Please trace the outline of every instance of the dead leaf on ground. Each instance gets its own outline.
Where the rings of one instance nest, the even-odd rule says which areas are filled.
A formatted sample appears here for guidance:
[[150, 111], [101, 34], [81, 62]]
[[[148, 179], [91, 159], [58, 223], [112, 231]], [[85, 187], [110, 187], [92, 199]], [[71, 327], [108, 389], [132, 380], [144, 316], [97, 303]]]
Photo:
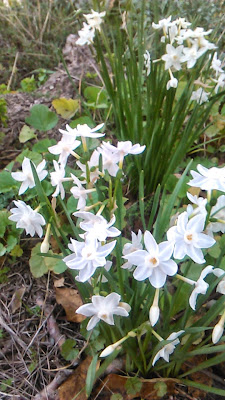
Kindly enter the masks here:
[[[188, 380], [190, 378], [195, 382], [209, 386], [213, 386], [213, 381], [211, 377], [203, 371], [198, 371], [191, 374], [188, 376]], [[183, 372], [187, 372], [193, 368], [206, 361], [207, 359], [206, 355], [197, 355], [192, 358], [186, 362], [182, 365], [182, 370]], [[199, 398], [204, 399], [206, 396], [206, 392], [196, 388], [192, 387], [188, 387], [188, 393], [192, 396], [196, 398]], [[211, 370], [210, 368], [206, 369], [210, 372]]]
[[80, 323], [86, 318], [80, 314], [76, 314], [76, 311], [83, 303], [79, 293], [77, 290], [68, 288], [62, 288], [56, 287], [56, 300], [58, 304], [61, 304], [64, 309], [66, 313], [67, 320], [71, 322], [75, 322]]
[[21, 306], [22, 299], [26, 290], [26, 288], [24, 287], [22, 287], [16, 291], [13, 295], [10, 305], [11, 309], [12, 314], [13, 313], [18, 310]]
[[[141, 382], [141, 387], [138, 393], [127, 393], [127, 383], [130, 378], [125, 376], [121, 376], [116, 374], [108, 374], [101, 383], [95, 390], [93, 395], [97, 397], [99, 393], [99, 399], [108, 399], [113, 394], [120, 394], [124, 400], [131, 400], [135, 398], [140, 397], [147, 400], [157, 400], [161, 399], [164, 394], [174, 394], [176, 390], [174, 385], [180, 382], [176, 379], [168, 378], [159, 378], [146, 380], [142, 379], [138, 380]], [[163, 388], [164, 393], [161, 392]]]
[[60, 287], [64, 287], [64, 284], [65, 278], [63, 277], [59, 279], [54, 281], [54, 287], [56, 288]]
[[81, 362], [72, 375], [71, 374], [67, 380], [58, 388], [59, 398], [59, 400], [71, 400], [75, 398], [77, 399], [75, 400], [86, 400], [87, 396], [85, 390], [85, 384], [86, 380], [87, 372], [92, 360], [92, 357], [88, 356], [85, 360]]

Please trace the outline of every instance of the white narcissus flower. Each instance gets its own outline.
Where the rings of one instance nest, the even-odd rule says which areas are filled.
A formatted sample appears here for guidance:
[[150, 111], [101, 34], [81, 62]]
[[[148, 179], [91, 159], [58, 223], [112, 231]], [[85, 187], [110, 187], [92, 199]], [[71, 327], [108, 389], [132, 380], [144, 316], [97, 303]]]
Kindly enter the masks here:
[[175, 48], [171, 44], [167, 44], [166, 47], [167, 54], [166, 54], [161, 57], [164, 62], [165, 60], [165, 69], [174, 68], [175, 70], [179, 70], [181, 69], [181, 65], [183, 54], [183, 45], [181, 45]]
[[219, 93], [218, 92], [220, 88], [224, 88], [225, 86], [225, 73], [221, 73], [221, 74], [218, 79], [219, 80], [214, 80], [217, 84], [215, 88], [215, 93]]
[[[24, 193], [28, 188], [32, 188], [36, 185], [35, 184], [30, 162], [32, 161], [30, 159], [25, 157], [22, 163], [22, 172], [12, 172], [11, 174], [13, 178], [14, 179], [22, 182], [22, 184], [19, 190], [18, 194], [20, 195]], [[48, 174], [47, 170], [44, 170], [46, 163], [44, 159], [36, 168], [36, 170], [39, 180], [42, 181], [46, 176]]]
[[67, 180], [69, 179], [67, 178], [65, 178], [65, 169], [63, 165], [60, 165], [56, 162], [58, 161], [53, 160], [55, 171], [54, 171], [50, 173], [51, 181], [52, 186], [56, 186], [56, 190], [55, 191], [52, 195], [53, 197], [57, 197], [60, 193], [62, 199], [64, 199], [65, 195], [65, 191], [62, 183]]
[[89, 239], [96, 239], [100, 241], [100, 242], [104, 242], [105, 241], [107, 237], [116, 237], [120, 235], [122, 233], [116, 228], [111, 226], [115, 223], [116, 219], [114, 214], [109, 222], [101, 215], [96, 215], [90, 212], [86, 212], [86, 211], [81, 212], [77, 211], [73, 215], [79, 218], [81, 218], [85, 221], [80, 222], [80, 228], [85, 231], [86, 231], [85, 237]]
[[95, 30], [90, 27], [89, 25], [84, 22], [83, 24], [83, 28], [82, 29], [78, 31], [79, 38], [76, 42], [76, 44], [82, 46], [87, 44], [88, 45], [93, 43], [94, 38], [95, 34]]
[[[125, 303], [121, 303], [120, 302], [121, 296], [114, 292], [105, 297], [100, 295], [92, 296], [92, 302], [81, 306], [75, 312], [83, 315], [87, 317], [92, 317], [89, 322], [87, 326], [87, 330], [92, 330], [101, 319], [109, 325], [114, 325], [114, 321], [113, 314], [126, 317], [129, 316], [128, 309], [129, 305]], [[128, 307], [124, 307], [125, 304]]]
[[129, 154], [131, 154], [136, 155], [141, 153], [145, 150], [146, 146], [145, 145], [141, 146], [140, 144], [135, 144], [133, 145], [131, 141], [121, 141], [117, 143], [117, 146], [114, 146], [108, 142], [106, 142], [102, 143], [101, 147], [110, 151], [114, 154], [118, 154], [119, 158], [127, 156]]
[[62, 139], [55, 145], [51, 146], [48, 148], [49, 152], [55, 155], [60, 155], [58, 161], [61, 165], [65, 166], [67, 162], [68, 157], [81, 143], [81, 142], [75, 139], [75, 136], [73, 137], [69, 135], [63, 134]]
[[221, 168], [213, 167], [208, 169], [200, 164], [198, 164], [197, 167], [198, 172], [191, 170], [190, 172], [193, 178], [193, 179], [188, 182], [188, 185], [195, 187], [199, 187], [200, 189], [210, 191], [215, 189], [216, 190], [224, 191], [225, 193], [225, 167]]
[[217, 77], [219, 73], [224, 73], [224, 71], [221, 67], [222, 63], [217, 57], [217, 52], [215, 52], [213, 57], [211, 66], [209, 67], [212, 69], [216, 72], [216, 77]]
[[205, 102], [209, 101], [208, 100], [209, 93], [208, 93], [201, 88], [200, 88], [197, 90], [192, 92], [191, 98], [190, 99], [191, 101], [195, 100], [197, 103], [201, 105], [202, 104]]
[[163, 29], [164, 34], [167, 34], [168, 30], [168, 28], [172, 25], [171, 20], [171, 16], [168, 17], [168, 18], [160, 20], [158, 23], [159, 24], [154, 23], [153, 21], [152, 26], [152, 27], [157, 30], [162, 29]]
[[167, 276], [167, 275], [172, 276], [176, 274], [177, 270], [177, 265], [174, 261], [170, 259], [172, 255], [173, 249], [173, 244], [167, 241], [163, 242], [158, 245], [152, 235], [149, 231], [145, 231], [144, 236], [144, 243], [147, 250], [138, 250], [124, 256], [122, 257], [128, 260], [132, 264], [137, 266], [133, 274], [134, 278], [139, 281], [142, 281], [148, 278], [150, 282], [155, 288], [159, 288], [164, 286]]
[[194, 209], [192, 205], [188, 205], [187, 208], [187, 212], [189, 216], [193, 216], [197, 214], [202, 214], [206, 216], [207, 212], [206, 209], [207, 199], [205, 198], [199, 197], [195, 195], [191, 195], [191, 193], [187, 192], [187, 195], [188, 199], [196, 206]]
[[114, 248], [116, 244], [116, 240], [106, 244], [102, 246], [97, 240], [91, 240], [86, 239], [84, 242], [80, 242], [71, 238], [71, 244], [68, 245], [69, 248], [73, 253], [63, 259], [66, 264], [68, 268], [78, 270], [79, 272], [79, 281], [84, 282], [90, 279], [90, 278], [98, 267], [102, 267], [106, 265], [106, 257], [111, 253]]
[[[89, 161], [87, 163], [89, 170], [89, 174], [90, 182], [93, 183], [99, 178], [100, 172], [98, 166], [99, 168], [99, 157], [100, 155], [98, 151], [96, 150], [94, 150]], [[77, 165], [82, 171], [81, 177], [84, 177], [85, 179], [85, 183], [87, 180], [87, 168], [85, 164], [83, 164], [79, 161], [77, 161]]]
[[84, 14], [84, 16], [86, 19], [89, 26], [94, 29], [100, 30], [100, 26], [102, 22], [104, 17], [105, 17], [106, 13], [105, 11], [101, 12], [100, 13], [93, 10], [92, 9], [90, 14]]
[[97, 189], [85, 189], [82, 185], [80, 181], [76, 176], [71, 173], [71, 176], [75, 185], [70, 190], [73, 195], [74, 199], [78, 199], [77, 208], [77, 209], [81, 209], [85, 207], [86, 205], [86, 201], [89, 193], [91, 193], [95, 191]]
[[162, 358], [167, 362], [169, 362], [169, 356], [174, 352], [175, 348], [175, 346], [179, 344], [180, 342], [181, 341], [177, 338], [183, 333], [184, 333], [184, 330], [180, 330], [180, 331], [170, 334], [166, 340], [170, 340], [172, 342], [167, 344], [158, 351], [155, 356], [152, 363], [153, 367], [158, 360], [160, 359], [158, 358]]
[[13, 208], [9, 211], [13, 214], [9, 216], [9, 220], [16, 222], [17, 222], [16, 227], [18, 228], [25, 229], [26, 233], [26, 234], [30, 234], [32, 237], [37, 233], [39, 237], [42, 237], [43, 233], [42, 225], [46, 224], [45, 220], [42, 215], [37, 212], [34, 210], [28, 205], [26, 205], [23, 201], [19, 200], [18, 201], [14, 201], [14, 205], [15, 204], [17, 208]]
[[102, 166], [103, 170], [107, 170], [109, 174], [110, 175], [114, 177], [115, 177], [119, 169], [118, 162], [119, 164], [120, 159], [119, 154], [113, 152], [107, 148], [102, 144], [101, 146], [97, 148], [97, 152], [102, 156]]
[[[134, 232], [131, 232], [132, 239], [131, 243], [127, 243], [124, 245], [122, 253], [123, 255], [124, 256], [138, 250], [142, 250], [143, 248], [141, 241], [142, 239], [142, 233], [140, 229], [139, 228], [137, 236]], [[129, 262], [125, 262], [121, 267], [121, 268], [130, 270], [132, 268], [133, 264]]]
[[97, 133], [97, 131], [101, 129], [104, 125], [104, 123], [98, 125], [94, 128], [90, 128], [87, 124], [79, 124], [75, 127], [77, 128], [71, 128], [67, 123], [66, 127], [66, 131], [61, 129], [59, 129], [60, 133], [64, 134], [68, 136], [72, 136], [73, 138], [82, 137], [87, 138], [85, 137], [94, 138], [99, 138], [104, 136], [106, 134], [102, 133]]
[[182, 58], [182, 62], [187, 62], [187, 67], [188, 69], [193, 68], [196, 63], [197, 60], [204, 54], [207, 49], [203, 48], [200, 48], [199, 49], [197, 41], [196, 43], [195, 41], [191, 47], [184, 47], [183, 50], [184, 55]]
[[180, 214], [177, 220], [177, 225], [170, 228], [167, 232], [167, 238], [170, 242], [174, 243], [174, 250], [173, 254], [175, 259], [183, 259], [186, 255], [190, 257], [195, 263], [201, 264], [205, 262], [201, 248], [209, 248], [215, 244], [215, 240], [211, 237], [203, 233], [205, 221], [205, 216], [200, 214], [195, 216], [188, 220], [188, 213], [184, 212]]
[[193, 280], [193, 283], [195, 287], [190, 296], [189, 301], [190, 306], [194, 311], [196, 308], [196, 303], [198, 294], [206, 294], [206, 292], [209, 286], [209, 284], [204, 281], [204, 279], [208, 274], [213, 272], [213, 267], [211, 266], [206, 266], [208, 267], [204, 268], [200, 275], [199, 279], [195, 282]]

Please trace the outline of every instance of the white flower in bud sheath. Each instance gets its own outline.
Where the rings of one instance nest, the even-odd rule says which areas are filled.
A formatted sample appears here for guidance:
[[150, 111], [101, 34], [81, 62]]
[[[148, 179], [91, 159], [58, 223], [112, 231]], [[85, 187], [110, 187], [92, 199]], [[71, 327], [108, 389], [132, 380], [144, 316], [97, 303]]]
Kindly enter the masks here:
[[148, 50], [146, 50], [144, 54], [144, 65], [146, 69], [146, 75], [149, 76], [151, 71], [151, 56]]
[[92, 303], [90, 303], [83, 305], [76, 310], [76, 313], [81, 314], [87, 317], [92, 317], [89, 322], [87, 326], [87, 330], [92, 330], [101, 319], [109, 325], [114, 325], [114, 321], [113, 314], [126, 317], [129, 315], [127, 310], [123, 307], [122, 307], [120, 302], [121, 296], [114, 292], [105, 297], [100, 295], [92, 296]]
[[30, 234], [32, 237], [37, 233], [39, 237], [42, 237], [43, 233], [42, 225], [45, 225], [45, 220], [42, 215], [35, 211], [28, 205], [26, 205], [23, 201], [19, 200], [18, 201], [14, 201], [14, 205], [15, 204], [17, 208], [13, 208], [9, 211], [13, 214], [9, 216], [9, 220], [16, 222], [17, 222], [16, 227], [19, 228], [25, 229], [26, 233], [26, 234]]
[[178, 338], [184, 331], [185, 330], [180, 330], [180, 331], [172, 333], [166, 340], [170, 340], [172, 342], [167, 344], [158, 351], [155, 356], [153, 360], [152, 364], [154, 367], [155, 363], [160, 359], [158, 358], [162, 358], [167, 362], [169, 362], [169, 356], [174, 352], [176, 345], [177, 345], [181, 342], [180, 341]]
[[167, 238], [170, 242], [174, 243], [174, 250], [173, 254], [175, 259], [183, 259], [187, 254], [195, 263], [201, 264], [205, 262], [201, 248], [209, 248], [215, 244], [215, 240], [211, 237], [203, 233], [205, 222], [205, 215], [197, 215], [192, 218], [188, 220], [188, 212], [184, 212], [180, 214], [177, 220], [177, 225], [170, 228], [167, 232]]
[[85, 236], [90, 239], [96, 239], [102, 242], [104, 242], [105, 241], [107, 237], [116, 237], [120, 235], [122, 233], [116, 228], [111, 226], [115, 223], [116, 219], [114, 214], [109, 222], [101, 215], [96, 215], [90, 212], [80, 211], [79, 211], [72, 214], [79, 218], [81, 218], [85, 221], [80, 222], [80, 225], [81, 229], [87, 232]]
[[158, 322], [160, 313], [160, 309], [159, 309], [158, 305], [155, 305], [153, 304], [150, 309], [149, 312], [149, 318], [151, 325], [152, 326], [153, 326]]
[[95, 272], [97, 268], [105, 266], [107, 262], [106, 258], [111, 252], [116, 245], [116, 241], [113, 241], [102, 246], [97, 240], [91, 240], [86, 239], [84, 242], [80, 242], [71, 238], [71, 244], [68, 245], [69, 249], [73, 252], [71, 255], [65, 257], [63, 260], [66, 264], [68, 268], [78, 270], [79, 274], [78, 278], [80, 282], [84, 282], [90, 279], [90, 278]]
[[223, 334], [224, 329], [224, 325], [221, 325], [219, 322], [214, 328], [212, 334], [212, 342], [215, 344], [219, 341]]
[[[11, 174], [13, 178], [14, 179], [22, 182], [22, 184], [19, 190], [18, 194], [20, 195], [24, 193], [28, 188], [33, 188], [35, 185], [34, 179], [31, 167], [30, 160], [30, 159], [25, 157], [22, 163], [22, 172], [12, 172]], [[48, 173], [47, 170], [44, 170], [46, 163], [44, 159], [36, 168], [36, 170], [39, 180], [41, 181], [45, 178]]]
[[172, 276], [176, 274], [177, 270], [177, 265], [174, 261], [170, 259], [172, 255], [173, 249], [173, 244], [167, 241], [163, 242], [158, 245], [152, 235], [149, 231], [145, 231], [144, 236], [144, 243], [147, 250], [138, 250], [124, 256], [122, 257], [128, 260], [132, 264], [138, 266], [135, 270], [133, 275], [136, 280], [140, 281], [144, 280], [148, 278], [150, 282], [155, 288], [159, 288], [164, 286], [167, 276], [167, 275]]
[[195, 187], [199, 187], [200, 189], [210, 191], [215, 189], [218, 190], [225, 192], [225, 167], [220, 168], [214, 167], [208, 169], [200, 164], [198, 164], [197, 167], [198, 172], [191, 170], [190, 172], [193, 178], [193, 179], [188, 182], [188, 185]]
[[195, 100], [197, 103], [201, 105], [202, 104], [205, 102], [209, 101], [208, 100], [209, 93], [208, 93], [201, 88], [200, 88], [197, 90], [192, 92], [191, 98], [190, 99], [191, 101]]
[[200, 275], [199, 279], [195, 282], [194, 283], [195, 287], [190, 296], [189, 301], [190, 307], [194, 310], [196, 309], [196, 305], [197, 297], [199, 294], [206, 294], [206, 292], [209, 286], [209, 284], [204, 281], [204, 279], [208, 274], [213, 272], [213, 267], [211, 266], [206, 266], [208, 267], [204, 268]]

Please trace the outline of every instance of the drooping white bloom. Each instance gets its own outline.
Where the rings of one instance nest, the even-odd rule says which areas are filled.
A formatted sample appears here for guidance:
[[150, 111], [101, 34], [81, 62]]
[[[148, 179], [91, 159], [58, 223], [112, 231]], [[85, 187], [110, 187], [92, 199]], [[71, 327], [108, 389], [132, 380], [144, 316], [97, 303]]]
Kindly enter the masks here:
[[32, 237], [37, 233], [39, 237], [42, 237], [43, 233], [42, 225], [45, 225], [45, 220], [42, 215], [34, 210], [28, 205], [27, 205], [22, 201], [21, 200], [15, 201], [14, 199], [14, 204], [15, 204], [17, 208], [13, 208], [9, 211], [13, 214], [9, 216], [9, 220], [16, 222], [17, 222], [16, 227], [18, 228], [25, 229], [27, 236], [29, 233]]
[[62, 165], [65, 166], [67, 162], [68, 157], [74, 149], [75, 149], [82, 143], [74, 138], [76, 137], [73, 137], [69, 135], [64, 134], [62, 137], [62, 139], [55, 145], [51, 146], [48, 148], [49, 152], [55, 155], [60, 155], [59, 158], [58, 162]]
[[200, 275], [199, 279], [195, 282], [193, 281], [195, 287], [190, 296], [189, 301], [190, 306], [194, 311], [196, 308], [196, 303], [198, 294], [206, 294], [206, 292], [209, 286], [209, 284], [204, 281], [204, 279], [209, 273], [213, 272], [213, 267], [211, 266], [206, 266], [208, 267], [204, 268]]
[[69, 179], [65, 178], [65, 169], [63, 165], [59, 165], [57, 161], [53, 160], [55, 171], [51, 172], [50, 174], [51, 178], [51, 182], [52, 186], [56, 186], [56, 190], [55, 191], [52, 195], [53, 197], [57, 197], [60, 193], [62, 199], [64, 199], [65, 195], [65, 191], [62, 183], [66, 180], [68, 180]]
[[[143, 248], [141, 241], [142, 239], [142, 233], [140, 229], [139, 228], [137, 236], [134, 232], [131, 232], [131, 235], [132, 239], [131, 243], [127, 243], [124, 245], [122, 253], [123, 255], [124, 256], [138, 250], [142, 250]], [[133, 264], [127, 261], [127, 262], [122, 265], [121, 268], [130, 270], [132, 268]]]
[[222, 278], [218, 284], [216, 289], [216, 293], [217, 292], [224, 295], [225, 293], [225, 271], [220, 268], [215, 268], [213, 271], [214, 275], [218, 277], [222, 277]]
[[201, 88], [200, 88], [197, 90], [192, 92], [191, 98], [190, 99], [191, 101], [195, 100], [197, 103], [201, 105], [202, 104], [205, 102], [209, 101], [208, 100], [209, 93], [208, 93]]
[[148, 50], [146, 50], [144, 54], [144, 65], [146, 69], [146, 74], [148, 77], [151, 71], [151, 56]]
[[167, 44], [166, 47], [167, 54], [165, 54], [161, 57], [164, 62], [165, 60], [165, 69], [173, 68], [176, 70], [180, 70], [181, 68], [182, 59], [183, 55], [183, 45], [181, 45], [175, 48], [171, 44]]
[[71, 173], [71, 176], [75, 185], [70, 190], [73, 195], [74, 199], [78, 199], [77, 208], [77, 209], [81, 209], [85, 207], [86, 205], [86, 201], [89, 193], [91, 193], [95, 191], [97, 189], [85, 189], [80, 181], [76, 176]]
[[167, 86], [166, 87], [168, 91], [171, 87], [173, 88], [177, 88], [178, 84], [178, 80], [174, 77], [171, 70], [170, 69], [169, 67], [170, 79], [167, 83]]
[[191, 170], [190, 172], [193, 178], [193, 179], [188, 182], [189, 185], [194, 187], [198, 187], [203, 190], [212, 190], [216, 189], [217, 190], [224, 191], [225, 193], [225, 167], [221, 168], [213, 167], [208, 169], [200, 164], [198, 164], [197, 167], [198, 172]]
[[81, 218], [85, 221], [80, 222], [80, 225], [81, 229], [87, 232], [85, 236], [90, 239], [96, 239], [102, 242], [104, 242], [105, 241], [107, 237], [116, 237], [120, 235], [121, 233], [118, 229], [112, 226], [115, 223], [116, 219], [114, 214], [109, 222], [101, 215], [96, 215], [90, 212], [84, 212], [86, 211], [81, 212], [79, 211], [72, 214], [79, 218]]
[[217, 57], [217, 52], [215, 52], [213, 57], [211, 66], [209, 67], [212, 69], [216, 72], [216, 77], [217, 77], [219, 73], [224, 73], [224, 71], [221, 67], [222, 63]]
[[174, 243], [174, 252], [173, 254], [175, 259], [183, 259], [187, 255], [194, 261], [199, 264], [205, 263], [205, 260], [201, 248], [208, 248], [214, 245], [215, 241], [213, 238], [203, 233], [205, 221], [205, 216], [201, 214], [195, 216], [188, 221], [188, 212], [184, 212], [180, 214], [177, 220], [177, 225], [170, 228], [167, 232], [167, 239], [173, 243]]
[[100, 26], [103, 21], [104, 16], [105, 18], [106, 12], [104, 11], [100, 13], [99, 13], [93, 10], [92, 9], [90, 14], [84, 14], [84, 16], [86, 19], [89, 26], [93, 29], [95, 29], [100, 30]]
[[[11, 174], [13, 178], [14, 179], [22, 182], [22, 184], [19, 190], [18, 194], [20, 195], [24, 193], [28, 188], [33, 188], [35, 185], [34, 179], [31, 167], [30, 160], [30, 159], [25, 157], [22, 163], [22, 172], [12, 172]], [[36, 170], [39, 180], [41, 181], [45, 178], [48, 173], [47, 170], [44, 170], [46, 163], [44, 159], [36, 168]]]
[[202, 197], [199, 197], [195, 195], [191, 195], [191, 193], [187, 192], [187, 196], [190, 201], [197, 207], [193, 208], [193, 206], [189, 204], [187, 207], [187, 212], [189, 216], [193, 216], [197, 214], [202, 214], [206, 216], [207, 212], [206, 209], [207, 199]]
[[140, 281], [144, 280], [148, 278], [150, 282], [155, 288], [159, 288], [164, 286], [167, 276], [167, 275], [172, 276], [176, 274], [177, 270], [177, 265], [174, 261], [170, 259], [172, 255], [173, 249], [173, 243], [167, 241], [163, 242], [158, 245], [152, 235], [149, 231], [145, 231], [144, 236], [144, 243], [147, 250], [138, 250], [124, 256], [122, 257], [128, 260], [132, 264], [138, 266], [135, 270], [133, 275], [136, 280]]
[[94, 273], [98, 267], [103, 267], [106, 263], [106, 258], [111, 252], [116, 245], [116, 241], [113, 241], [102, 246], [97, 240], [90, 240], [86, 239], [84, 242], [80, 242], [71, 238], [71, 244], [68, 245], [69, 248], [73, 253], [63, 259], [66, 264], [68, 268], [78, 270], [79, 272], [79, 281], [84, 282], [88, 280]]
[[93, 43], [94, 38], [95, 34], [95, 30], [90, 28], [90, 26], [84, 22], [83, 24], [83, 28], [82, 29], [78, 31], [79, 38], [76, 42], [76, 44], [82, 46], [87, 44], [88, 45]]
[[92, 330], [101, 319], [109, 325], [114, 325], [114, 320], [113, 315], [117, 315], [126, 317], [130, 315], [124, 307], [120, 305], [124, 303], [120, 303], [121, 296], [114, 292], [113, 292], [105, 297], [100, 295], [92, 296], [92, 302], [81, 306], [76, 310], [76, 313], [81, 314], [87, 317], [92, 317], [89, 322], [87, 326], [87, 330]]
[[185, 330], [180, 330], [180, 331], [170, 334], [166, 340], [170, 340], [172, 342], [167, 344], [158, 351], [155, 356], [153, 360], [152, 364], [154, 367], [155, 363], [160, 359], [158, 358], [162, 358], [167, 362], [169, 362], [169, 356], [174, 352], [176, 345], [177, 345], [181, 342], [180, 341], [178, 338], [184, 331]]

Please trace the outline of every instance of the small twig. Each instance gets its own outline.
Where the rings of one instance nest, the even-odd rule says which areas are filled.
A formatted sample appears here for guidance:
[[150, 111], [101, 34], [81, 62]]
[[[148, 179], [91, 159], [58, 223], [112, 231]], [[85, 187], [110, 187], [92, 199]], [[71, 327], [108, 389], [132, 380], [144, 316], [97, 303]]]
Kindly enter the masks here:
[[18, 343], [20, 347], [22, 347], [25, 352], [27, 351], [27, 346], [17, 335], [6, 323], [1, 315], [0, 316], [0, 325], [12, 336], [15, 341], [16, 342]]
[[10, 88], [12, 81], [14, 75], [16, 71], [16, 66], [19, 54], [19, 52], [17, 52], [15, 58], [11, 74], [10, 78], [7, 85], [7, 90], [10, 90]]
[[33, 400], [47, 400], [50, 398], [55, 398], [55, 392], [61, 384], [73, 371], [74, 370], [62, 370], [64, 371], [59, 371], [55, 376], [53, 380], [43, 389], [40, 393], [36, 394]]

